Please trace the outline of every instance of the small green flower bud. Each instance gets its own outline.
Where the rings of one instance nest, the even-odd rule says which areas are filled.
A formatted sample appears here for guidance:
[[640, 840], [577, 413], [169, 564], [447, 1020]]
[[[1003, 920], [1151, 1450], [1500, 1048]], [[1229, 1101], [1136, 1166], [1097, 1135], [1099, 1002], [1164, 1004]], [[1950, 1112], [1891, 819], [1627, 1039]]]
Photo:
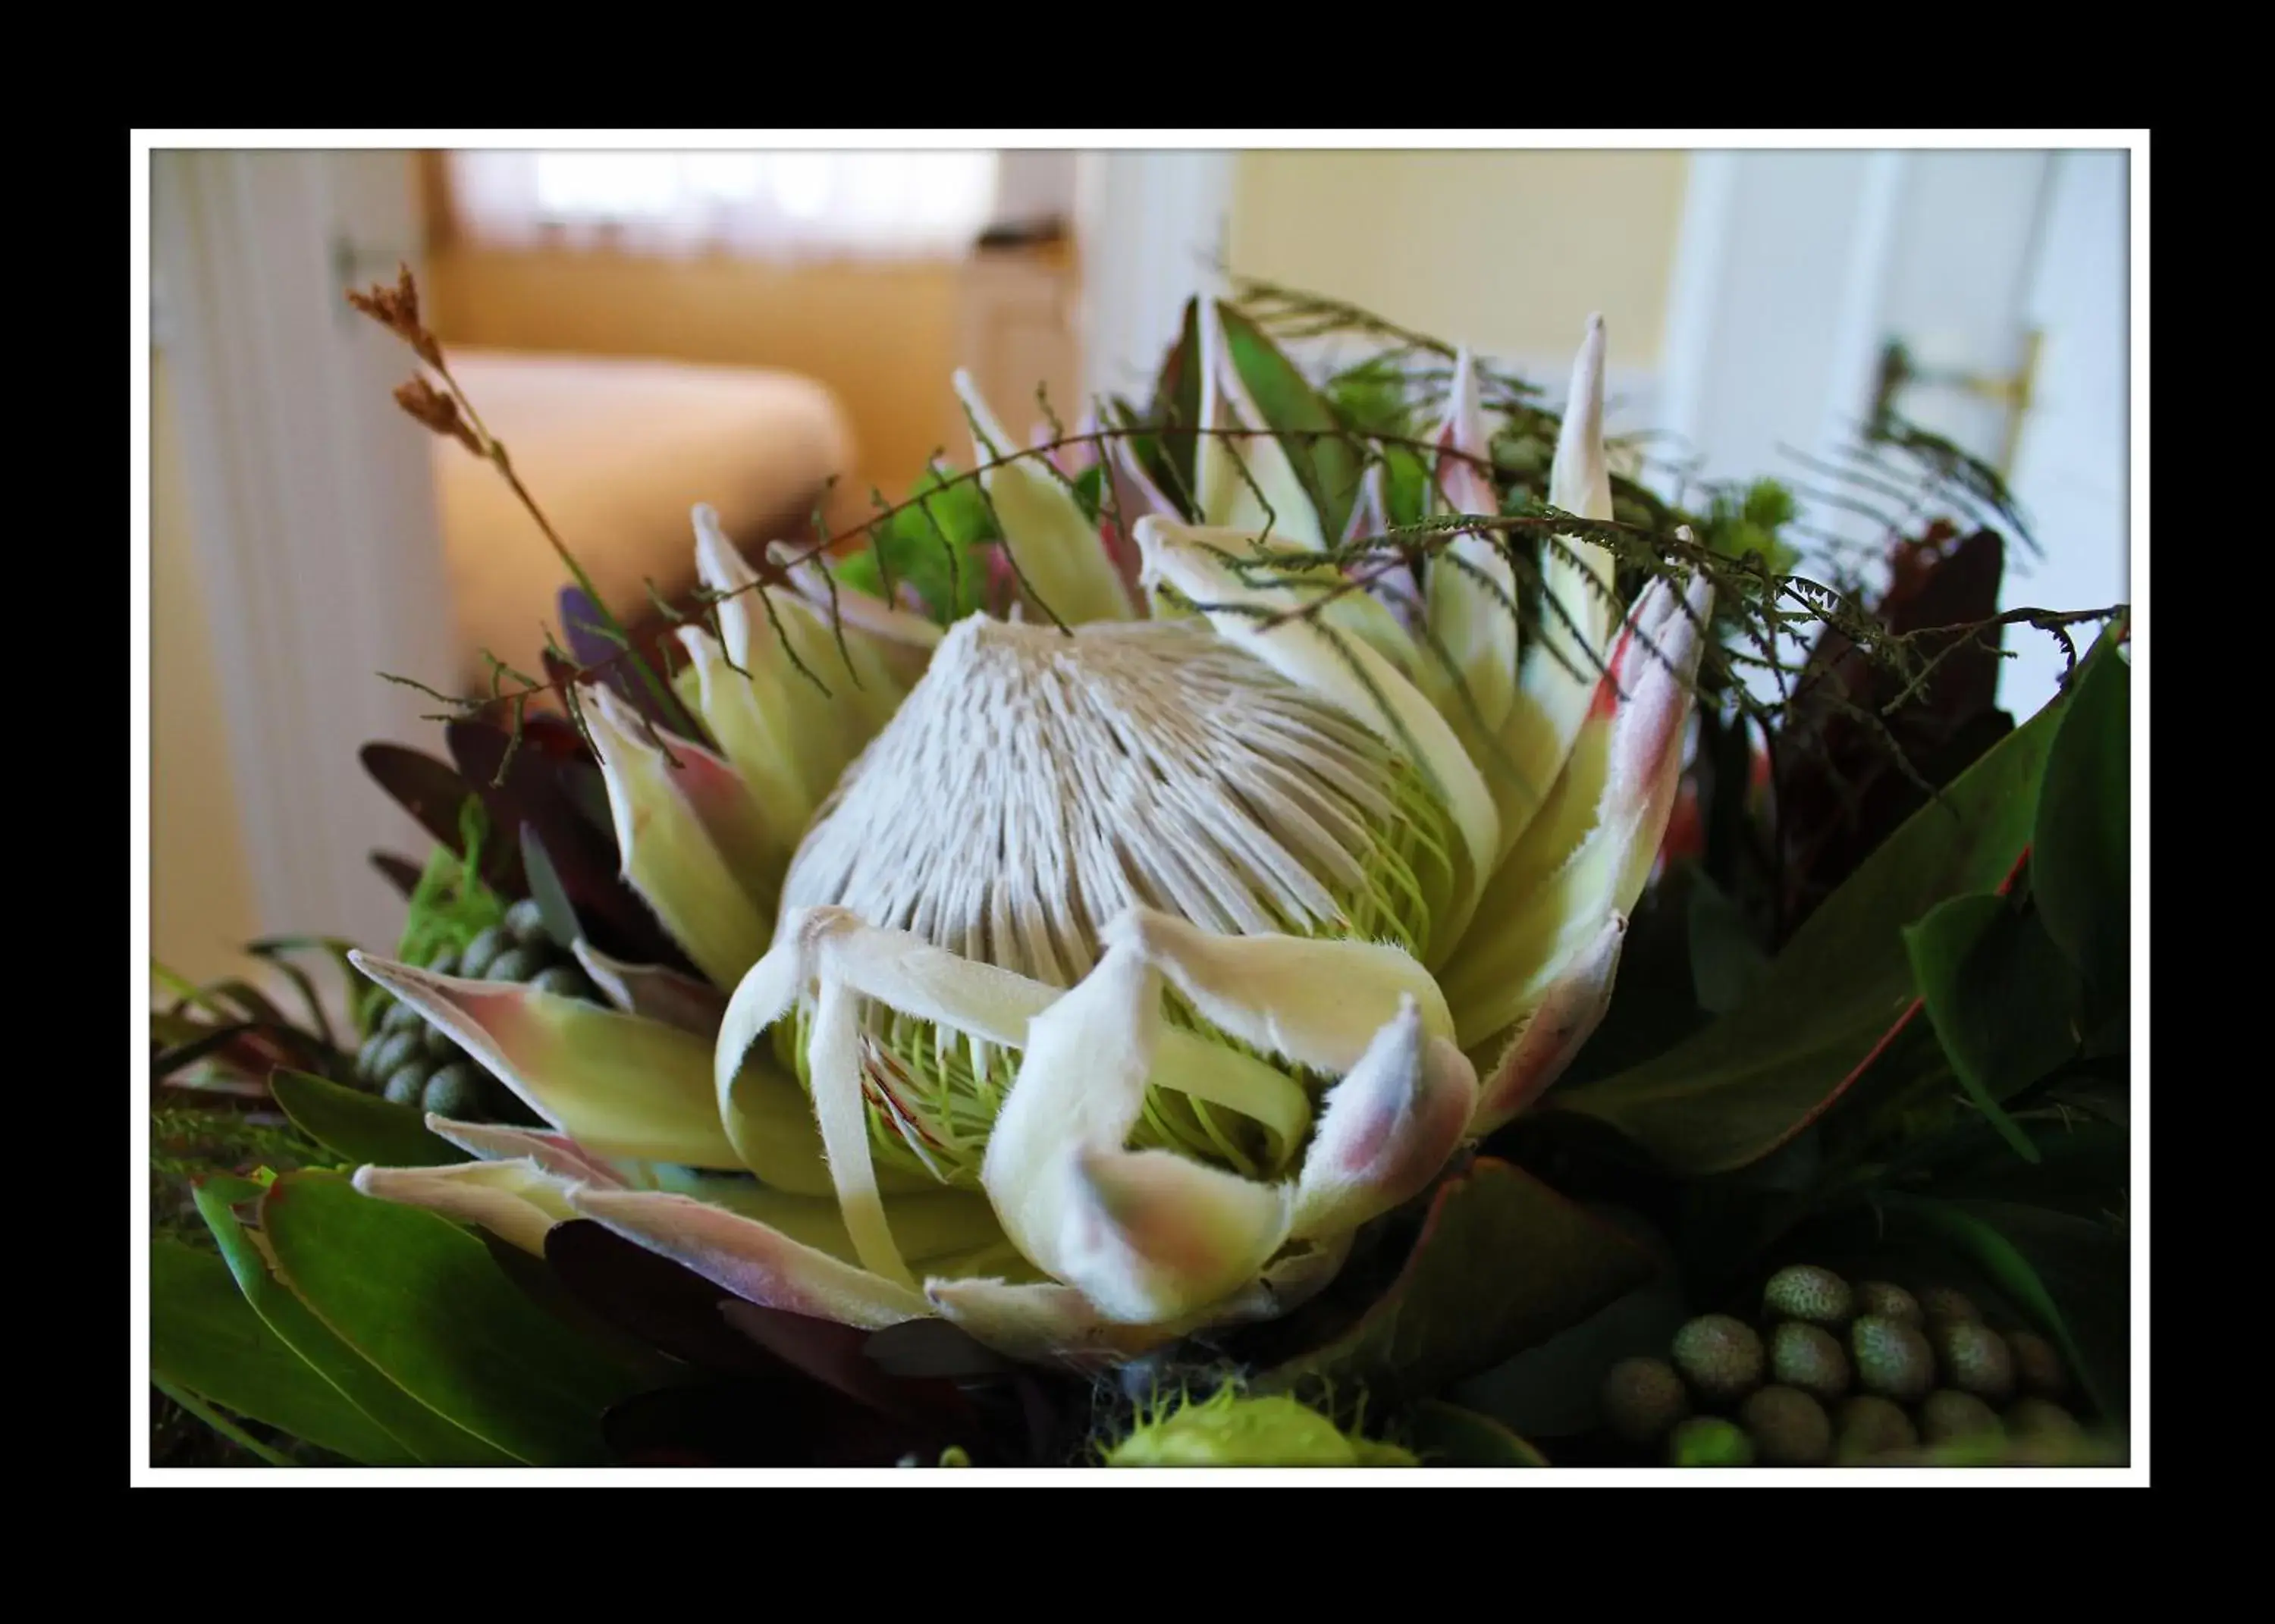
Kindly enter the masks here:
[[1668, 1464], [1679, 1467], [1743, 1467], [1754, 1464], [1755, 1448], [1745, 1431], [1730, 1421], [1718, 1417], [1698, 1416], [1681, 1422], [1668, 1437]]

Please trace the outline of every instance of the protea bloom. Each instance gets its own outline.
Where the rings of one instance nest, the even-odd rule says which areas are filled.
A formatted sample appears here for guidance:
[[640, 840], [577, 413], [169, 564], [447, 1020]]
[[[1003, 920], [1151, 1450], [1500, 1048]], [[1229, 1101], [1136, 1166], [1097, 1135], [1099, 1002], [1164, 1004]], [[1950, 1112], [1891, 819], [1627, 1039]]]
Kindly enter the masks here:
[[[364, 968], [479, 1057], [558, 1131], [430, 1123], [483, 1161], [435, 1169], [362, 1169], [359, 1188], [477, 1221], [533, 1248], [553, 1221], [584, 1215], [756, 1303], [874, 1328], [937, 1313], [1013, 1356], [1110, 1362], [1198, 1328], [1281, 1313], [1332, 1278], [1357, 1227], [1424, 1189], [1455, 1152], [1537, 1098], [1602, 1016], [1630, 910], [1650, 872], [1671, 807], [1709, 589], [1655, 580], [1622, 618], [1608, 554], [1583, 543], [1547, 553], [1538, 639], [1520, 650], [1515, 572], [1492, 540], [1465, 534], [1432, 557], [1417, 592], [1396, 600], [1284, 562], [1325, 540], [1289, 458], [1245, 393], [1213, 312], [1203, 323], [1203, 412], [1190, 525], [1127, 465], [1116, 473], [1140, 568], [1132, 580], [1056, 473], [1024, 457], [963, 378], [986, 493], [1028, 601], [1024, 615], [939, 625], [799, 567], [800, 601], [725, 601], [716, 636], [688, 629], [683, 690], [721, 750], [654, 736], [604, 689], [585, 692], [628, 878], [728, 1001], [686, 981], [587, 958], [620, 1011], [365, 959]], [[1552, 472], [1551, 503], [1583, 518], [1609, 518], [1598, 321], [1582, 348]], [[1439, 447], [1475, 457], [1486, 449], [1473, 372], [1461, 363]], [[712, 588], [737, 593], [756, 578], [699, 508], [699, 562]], [[1448, 454], [1436, 471], [1452, 512], [1499, 512], [1479, 464]]]

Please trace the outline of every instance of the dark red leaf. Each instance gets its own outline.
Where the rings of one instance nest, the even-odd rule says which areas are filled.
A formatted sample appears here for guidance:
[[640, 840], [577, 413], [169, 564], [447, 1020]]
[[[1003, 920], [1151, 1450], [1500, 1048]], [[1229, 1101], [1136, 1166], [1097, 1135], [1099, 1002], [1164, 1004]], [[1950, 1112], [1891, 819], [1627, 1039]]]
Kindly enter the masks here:
[[655, 921], [649, 909], [623, 881], [612, 832], [594, 827], [572, 799], [562, 774], [585, 772], [590, 764], [578, 760], [557, 760], [538, 749], [515, 748], [506, 729], [487, 722], [463, 719], [448, 723], [445, 737], [461, 774], [480, 795], [496, 827], [518, 831], [525, 824], [535, 830], [590, 942], [604, 953], [629, 962], [655, 963], [701, 977]]
[[394, 854], [374, 850], [369, 854], [369, 860], [375, 870], [407, 899], [414, 893], [422, 875], [420, 867], [408, 859]]

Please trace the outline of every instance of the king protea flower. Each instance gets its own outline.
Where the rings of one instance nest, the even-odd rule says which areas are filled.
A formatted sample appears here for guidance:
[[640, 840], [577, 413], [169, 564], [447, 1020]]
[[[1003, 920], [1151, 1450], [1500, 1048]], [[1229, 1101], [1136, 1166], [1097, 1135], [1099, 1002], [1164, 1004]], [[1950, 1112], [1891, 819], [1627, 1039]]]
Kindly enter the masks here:
[[[1710, 591], [1656, 579], [1622, 616], [1606, 552], [1583, 542], [1546, 551], [1539, 637], [1521, 648], [1508, 559], [1483, 535], [1452, 540], [1402, 603], [1274, 563], [1326, 541], [1289, 457], [1247, 396], [1210, 311], [1194, 496], [1205, 524], [1184, 524], [1126, 462], [1115, 476], [1140, 569], [1120, 570], [1057, 472], [1026, 457], [963, 377], [985, 487], [1027, 598], [1024, 614], [938, 625], [832, 585], [811, 562], [791, 572], [802, 597], [762, 602], [752, 571], [699, 508], [699, 556], [722, 634], [687, 628], [682, 689], [720, 749], [655, 736], [601, 687], [581, 700], [603, 765], [626, 877], [716, 988], [584, 955], [618, 1010], [362, 958], [363, 969], [453, 1037], [552, 1123], [552, 1132], [429, 1121], [480, 1161], [442, 1168], [360, 1170], [361, 1190], [476, 1222], [533, 1250], [554, 1221], [586, 1217], [756, 1303], [872, 1328], [937, 1314], [1012, 1356], [1111, 1362], [1200, 1328], [1281, 1314], [1331, 1279], [1358, 1227], [1423, 1190], [1460, 1147], [1521, 1112], [1558, 1074], [1604, 1013], [1627, 922], [1667, 827]], [[1589, 520], [1613, 513], [1601, 429], [1601, 322], [1583, 343], [1552, 473], [1551, 503]], [[1487, 447], [1473, 372], [1462, 361], [1439, 446], [1480, 457]], [[1451, 512], [1499, 512], [1480, 465], [1451, 455], [1436, 470]]]

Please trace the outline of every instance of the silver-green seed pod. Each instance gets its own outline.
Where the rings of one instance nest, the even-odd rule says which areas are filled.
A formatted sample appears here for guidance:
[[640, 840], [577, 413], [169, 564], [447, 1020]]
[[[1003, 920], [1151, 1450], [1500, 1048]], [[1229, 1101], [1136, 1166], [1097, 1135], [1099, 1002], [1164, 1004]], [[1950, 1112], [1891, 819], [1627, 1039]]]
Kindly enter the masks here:
[[550, 939], [547, 934], [541, 909], [533, 898], [523, 898], [508, 908], [503, 922], [503, 929], [517, 943], [525, 948], [549, 944]]
[[1860, 1317], [1867, 1315], [1917, 1325], [1924, 1324], [1924, 1318], [1918, 1301], [1902, 1287], [1882, 1281], [1863, 1282], [1856, 1288], [1856, 1311]]
[[1913, 1325], [1870, 1314], [1858, 1319], [1850, 1329], [1850, 1351], [1859, 1386], [1904, 1403], [1919, 1399], [1933, 1386], [1937, 1373], [1932, 1348], [1924, 1333]]
[[1672, 1362], [1697, 1394], [1712, 1402], [1735, 1401], [1761, 1384], [1766, 1360], [1761, 1338], [1754, 1328], [1729, 1315], [1710, 1314], [1689, 1320], [1677, 1331], [1672, 1347]]
[[1976, 1395], [1945, 1387], [1931, 1394], [1919, 1406], [1918, 1423], [1923, 1439], [1931, 1446], [2001, 1433], [1999, 1415]]
[[1786, 1267], [1772, 1277], [1764, 1292], [1765, 1316], [1830, 1326], [1845, 1326], [1854, 1313], [1855, 1295], [1848, 1282], [1831, 1270], [1806, 1265]]
[[1636, 1446], [1652, 1444], [1690, 1413], [1689, 1396], [1679, 1374], [1664, 1361], [1641, 1357], [1621, 1360], [1608, 1371], [1599, 1392], [1599, 1409], [1606, 1425], [1622, 1440]]
[[2069, 1389], [2068, 1375], [2060, 1356], [2052, 1342], [2031, 1330], [2016, 1330], [2005, 1333], [2018, 1385], [2024, 1393], [2055, 1399], [2062, 1398]]
[[1789, 1320], [1773, 1331], [1769, 1349], [1772, 1380], [1803, 1392], [1829, 1403], [1844, 1396], [1851, 1385], [1850, 1359], [1837, 1337], [1820, 1326]]
[[2005, 1410], [2002, 1419], [2008, 1436], [2018, 1439], [2043, 1441], [2073, 1441], [2084, 1436], [2084, 1427], [2067, 1410], [2045, 1398], [2033, 1395], [2019, 1399]]
[[1788, 1386], [1770, 1386], [1750, 1394], [1741, 1406], [1739, 1418], [1763, 1465], [1798, 1467], [1822, 1465], [1832, 1458], [1833, 1426], [1822, 1406], [1810, 1395]]
[[2015, 1372], [2011, 1349], [2006, 1339], [1978, 1322], [1947, 1319], [1931, 1327], [1930, 1336], [1945, 1386], [1974, 1394], [1994, 1405], [2004, 1402], [2015, 1390]]
[[1863, 1463], [1895, 1452], [1916, 1448], [1920, 1441], [1916, 1427], [1903, 1409], [1891, 1400], [1873, 1394], [1852, 1397], [1842, 1403], [1835, 1419], [1835, 1462], [1850, 1465]]
[[422, 1096], [427, 1073], [423, 1063], [414, 1061], [401, 1066], [389, 1075], [382, 1091], [383, 1097], [389, 1103], [416, 1108]]
[[484, 929], [474, 937], [462, 954], [460, 973], [469, 978], [480, 979], [488, 977], [490, 966], [499, 956], [517, 944], [502, 927], [494, 925]]
[[1931, 1326], [1946, 1323], [1981, 1322], [1982, 1315], [1971, 1299], [1957, 1290], [1946, 1287], [1932, 1287], [1921, 1291], [1918, 1299], [1923, 1315], [1927, 1324]]

